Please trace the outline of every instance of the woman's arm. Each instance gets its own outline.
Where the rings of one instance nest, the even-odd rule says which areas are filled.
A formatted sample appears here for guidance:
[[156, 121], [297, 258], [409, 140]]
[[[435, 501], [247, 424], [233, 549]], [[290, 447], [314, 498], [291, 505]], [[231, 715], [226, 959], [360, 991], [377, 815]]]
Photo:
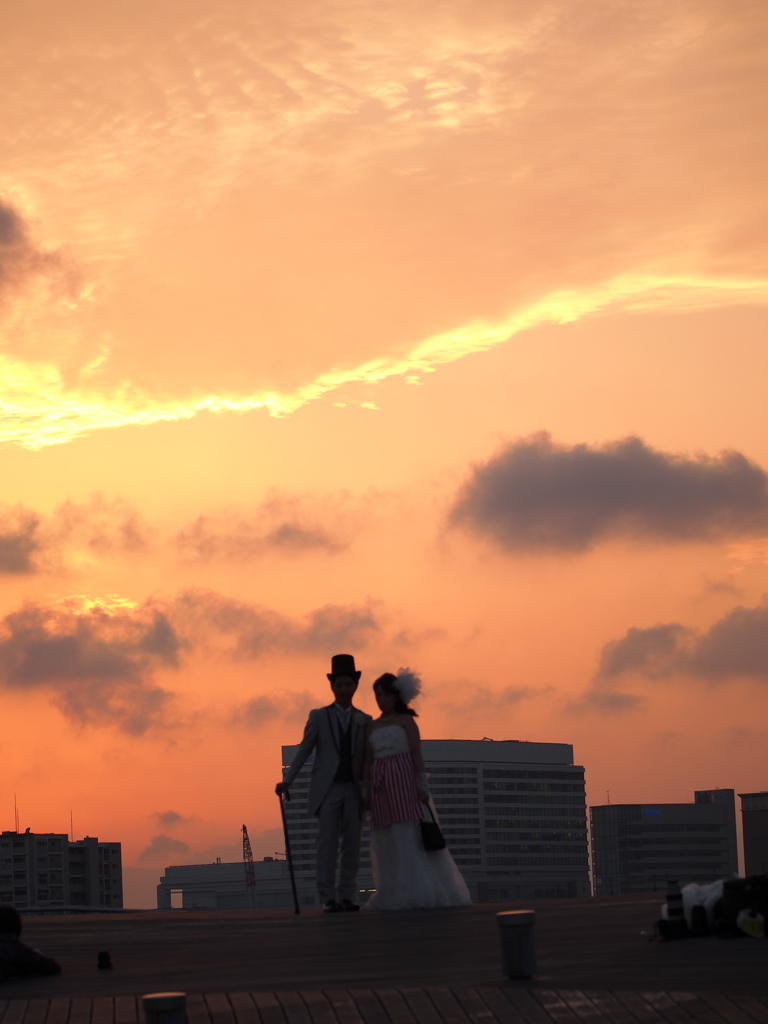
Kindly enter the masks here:
[[414, 767], [417, 774], [421, 774], [425, 773], [425, 767], [422, 754], [419, 729], [412, 716], [408, 715], [404, 723], [409, 743], [409, 748]]
[[366, 726], [366, 737], [365, 741], [366, 745], [363, 769], [363, 774], [360, 786], [363, 804], [366, 809], [370, 808], [371, 773], [372, 769], [373, 755], [372, 748], [369, 740], [373, 722], [369, 721]]
[[370, 721], [366, 724], [365, 753], [362, 779], [364, 783], [370, 783], [373, 755], [372, 748], [369, 740], [372, 728], [372, 722]]
[[421, 749], [420, 735], [418, 727], [412, 717], [408, 715], [405, 725], [405, 730], [408, 737], [410, 753], [416, 776], [417, 786], [421, 799], [426, 803], [429, 799], [429, 790], [428, 779]]

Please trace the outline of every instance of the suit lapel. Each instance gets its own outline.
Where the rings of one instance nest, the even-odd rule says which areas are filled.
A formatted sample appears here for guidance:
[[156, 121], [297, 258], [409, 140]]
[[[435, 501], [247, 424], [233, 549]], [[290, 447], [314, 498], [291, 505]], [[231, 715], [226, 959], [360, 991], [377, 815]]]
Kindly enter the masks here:
[[352, 751], [354, 752], [358, 744], [360, 736], [360, 728], [356, 721], [358, 713], [357, 709], [353, 706], [351, 710], [351, 717], [350, 728], [353, 730], [351, 738], [351, 743]]
[[340, 757], [340, 728], [337, 715], [334, 709], [335, 705], [332, 704], [325, 709], [328, 720], [328, 723], [331, 735], [337, 753]]

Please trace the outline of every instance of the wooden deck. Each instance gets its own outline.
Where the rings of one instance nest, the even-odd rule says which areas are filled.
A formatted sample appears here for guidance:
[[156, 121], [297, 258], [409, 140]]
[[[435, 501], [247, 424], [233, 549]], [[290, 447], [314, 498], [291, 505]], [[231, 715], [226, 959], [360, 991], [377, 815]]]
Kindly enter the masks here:
[[[512, 984], [469, 988], [444, 987], [330, 990], [268, 991], [188, 994], [187, 1015], [189, 1024], [580, 1024], [768, 1024], [768, 996], [727, 994], [711, 992], [652, 992], [521, 989]], [[0, 1024], [142, 1024], [141, 996], [64, 997], [0, 1000]]]

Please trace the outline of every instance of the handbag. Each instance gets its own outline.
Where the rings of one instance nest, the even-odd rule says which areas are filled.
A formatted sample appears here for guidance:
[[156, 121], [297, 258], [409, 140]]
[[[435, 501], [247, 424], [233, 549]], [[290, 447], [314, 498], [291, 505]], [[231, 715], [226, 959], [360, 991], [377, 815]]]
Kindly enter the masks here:
[[435, 852], [446, 848], [446, 842], [439, 825], [435, 819], [431, 806], [427, 803], [427, 808], [429, 812], [431, 820], [421, 820], [420, 825], [422, 841], [425, 851], [430, 852]]

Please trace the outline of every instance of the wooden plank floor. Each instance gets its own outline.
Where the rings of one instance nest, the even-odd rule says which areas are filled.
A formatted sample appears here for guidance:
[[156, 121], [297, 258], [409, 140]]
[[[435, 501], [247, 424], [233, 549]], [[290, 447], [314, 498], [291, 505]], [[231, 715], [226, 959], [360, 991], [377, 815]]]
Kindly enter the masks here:
[[[453, 988], [445, 987], [260, 992], [204, 993], [187, 995], [188, 1024], [695, 1024], [768, 1024], [768, 995], [732, 995], [710, 992], [654, 992], [554, 990], [516, 987], [507, 985]], [[0, 1024], [144, 1024], [140, 996], [101, 996], [97, 997], [0, 999]]]

